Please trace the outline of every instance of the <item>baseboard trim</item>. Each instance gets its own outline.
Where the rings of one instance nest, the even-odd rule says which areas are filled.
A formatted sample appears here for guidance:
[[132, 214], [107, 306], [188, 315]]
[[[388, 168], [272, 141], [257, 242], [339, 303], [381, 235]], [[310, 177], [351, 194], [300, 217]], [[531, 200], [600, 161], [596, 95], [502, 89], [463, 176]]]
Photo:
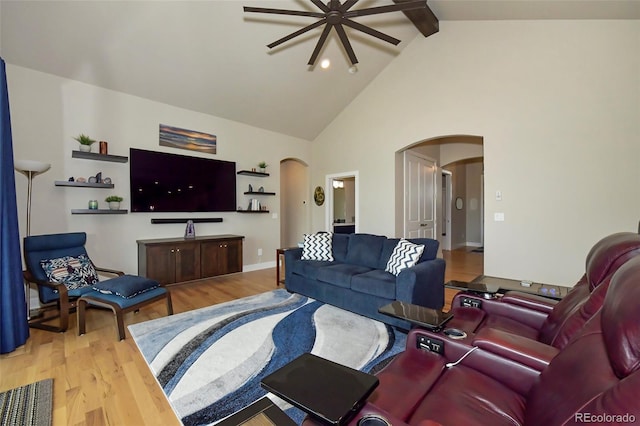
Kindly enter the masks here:
[[275, 261], [271, 261], [269, 262], [265, 262], [256, 264], [246, 265], [243, 266], [243, 272], [247, 272], [265, 269], [273, 268], [277, 265]]

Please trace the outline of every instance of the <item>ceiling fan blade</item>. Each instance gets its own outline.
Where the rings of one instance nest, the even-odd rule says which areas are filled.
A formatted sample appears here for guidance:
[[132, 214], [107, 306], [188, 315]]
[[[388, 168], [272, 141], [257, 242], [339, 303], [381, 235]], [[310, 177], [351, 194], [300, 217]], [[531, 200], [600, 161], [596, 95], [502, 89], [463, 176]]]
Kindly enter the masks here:
[[350, 8], [358, 2], [358, 0], [348, 0], [344, 2], [340, 8], [341, 12], [343, 12], [343, 13], [350, 9]]
[[367, 34], [387, 42], [394, 45], [397, 45], [402, 41], [398, 39], [376, 30], [372, 28], [351, 20], [347, 19], [343, 19], [342, 22], [343, 24]]
[[326, 18], [320, 20], [313, 24], [307, 26], [288, 35], [271, 43], [266, 46], [269, 48], [273, 48], [300, 35], [304, 34], [304, 33], [320, 26], [326, 23]]
[[302, 11], [291, 10], [277, 9], [266, 8], [252, 7], [244, 6], [244, 12], [264, 13], [271, 14], [289, 15], [296, 16], [314, 17], [318, 18], [322, 18], [326, 15], [320, 12]]
[[324, 12], [328, 12], [331, 10], [320, 0], [312, 0], [310, 1], [318, 7], [318, 8]]
[[343, 14], [343, 18], [350, 18], [354, 17], [385, 13], [389, 12], [410, 10], [417, 9], [426, 8], [427, 4], [425, 0], [420, 0], [418, 1], [414, 1], [403, 3], [385, 6], [375, 7], [348, 11]]
[[349, 41], [345, 31], [341, 24], [335, 25], [336, 31], [342, 43], [351, 62], [353, 66], [358, 63], [358, 60]]
[[327, 23], [315, 47], [309, 60], [308, 65], [313, 66], [330, 32], [332, 25]]

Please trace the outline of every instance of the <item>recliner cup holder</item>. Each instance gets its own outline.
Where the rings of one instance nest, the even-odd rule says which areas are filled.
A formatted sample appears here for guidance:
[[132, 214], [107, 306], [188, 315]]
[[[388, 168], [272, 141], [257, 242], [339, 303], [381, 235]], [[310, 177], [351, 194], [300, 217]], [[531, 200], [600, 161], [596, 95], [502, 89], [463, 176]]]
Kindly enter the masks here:
[[376, 415], [365, 415], [358, 421], [357, 426], [392, 426], [387, 420], [380, 416]]
[[466, 337], [467, 337], [467, 333], [459, 329], [453, 328], [448, 328], [443, 331], [443, 333], [447, 336], [452, 339], [462, 339]]

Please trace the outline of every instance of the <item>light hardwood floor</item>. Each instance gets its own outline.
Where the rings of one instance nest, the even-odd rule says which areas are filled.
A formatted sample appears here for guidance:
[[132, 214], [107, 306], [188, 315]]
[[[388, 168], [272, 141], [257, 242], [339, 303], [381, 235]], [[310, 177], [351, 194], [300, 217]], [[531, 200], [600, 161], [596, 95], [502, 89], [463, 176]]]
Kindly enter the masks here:
[[[127, 328], [125, 340], [118, 342], [114, 316], [108, 311], [89, 310], [87, 321], [87, 334], [77, 337], [76, 319], [73, 315], [66, 333], [55, 333], [33, 329], [26, 344], [10, 354], [0, 355], [0, 391], [48, 378], [54, 378], [53, 399], [53, 425], [180, 425], [167, 400], [138, 350]], [[171, 287], [174, 312], [179, 313], [275, 289], [275, 268], [262, 270], [236, 274], [188, 284]], [[445, 280], [470, 280], [482, 273], [484, 255], [461, 249], [443, 253], [447, 264]], [[166, 305], [161, 301], [142, 308], [139, 313], [129, 313], [124, 316], [126, 325], [166, 316]], [[447, 309], [455, 292], [447, 290], [445, 300]]]

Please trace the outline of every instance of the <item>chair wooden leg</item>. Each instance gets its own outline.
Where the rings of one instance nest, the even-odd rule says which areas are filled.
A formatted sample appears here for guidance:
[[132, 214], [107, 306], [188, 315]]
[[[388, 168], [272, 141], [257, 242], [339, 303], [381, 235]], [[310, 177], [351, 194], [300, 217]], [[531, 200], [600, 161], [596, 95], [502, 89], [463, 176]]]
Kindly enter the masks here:
[[168, 290], [166, 294], [167, 304], [167, 309], [168, 315], [173, 315], [173, 311], [172, 302], [171, 296], [169, 291]]
[[86, 313], [86, 308], [87, 302], [81, 299], [80, 299], [77, 304], [77, 313], [78, 331], [78, 335], [80, 336], [85, 334], [86, 326], [85, 327]]
[[125, 335], [123, 312], [121, 309], [117, 308], [113, 308], [114, 313], [116, 317], [117, 326], [118, 330], [118, 334], [119, 340], [124, 340], [126, 336]]

